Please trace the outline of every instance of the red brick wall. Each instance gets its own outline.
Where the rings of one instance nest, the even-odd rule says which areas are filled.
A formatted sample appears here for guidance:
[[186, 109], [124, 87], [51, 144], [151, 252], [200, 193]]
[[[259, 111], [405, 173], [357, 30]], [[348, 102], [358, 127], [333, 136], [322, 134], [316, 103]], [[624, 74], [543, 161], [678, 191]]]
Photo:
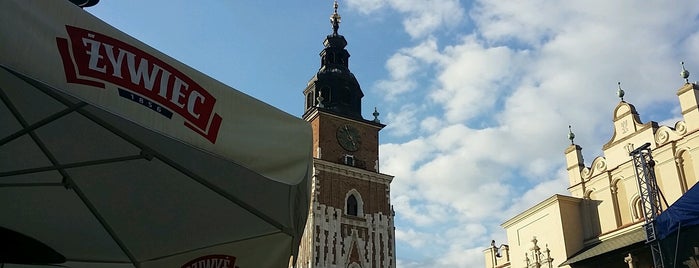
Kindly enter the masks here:
[[375, 183], [325, 171], [319, 171], [317, 179], [318, 186], [320, 186], [319, 190], [318, 203], [325, 204], [333, 207], [345, 209], [345, 197], [350, 190], [355, 189], [360, 193], [363, 203], [363, 212], [366, 214], [377, 213], [381, 212], [385, 215], [390, 215], [389, 201], [387, 198], [386, 185]]
[[[321, 159], [336, 163], [342, 163], [342, 157], [347, 154], [352, 155], [357, 160], [365, 164], [355, 166], [371, 171], [375, 171], [375, 163], [378, 158], [378, 149], [379, 139], [378, 134], [380, 127], [347, 119], [340, 118], [327, 114], [322, 113], [312, 119], [311, 124], [313, 131], [313, 147], [315, 157], [319, 146], [322, 151]], [[337, 129], [346, 124], [348, 124], [354, 127], [359, 131], [361, 139], [361, 144], [358, 150], [354, 152], [347, 151], [340, 146], [336, 138], [336, 133]]]

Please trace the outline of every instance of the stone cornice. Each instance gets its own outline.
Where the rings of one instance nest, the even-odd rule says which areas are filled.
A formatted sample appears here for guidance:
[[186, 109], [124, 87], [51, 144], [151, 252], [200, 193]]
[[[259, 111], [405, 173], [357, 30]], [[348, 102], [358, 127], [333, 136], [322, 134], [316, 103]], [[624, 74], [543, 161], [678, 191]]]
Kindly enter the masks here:
[[574, 151], [578, 150], [582, 150], [582, 147], [578, 146], [580, 145], [573, 144], [569, 146], [564, 150], [565, 155], [566, 154], [567, 154]]
[[348, 117], [337, 115], [323, 108], [313, 107], [304, 114], [302, 118], [307, 121], [311, 122], [315, 118], [322, 114], [328, 116], [333, 117], [339, 119], [351, 121], [376, 128], [381, 129], [386, 126], [383, 124], [372, 121], [364, 119], [360, 119]]
[[697, 89], [697, 85], [693, 83], [685, 83], [678, 91], [676, 94], [678, 96], [688, 91], [693, 89]]
[[390, 185], [394, 176], [389, 175], [370, 171], [354, 167], [331, 162], [315, 158], [313, 160], [313, 165], [315, 169], [333, 173], [342, 175], [357, 179], [380, 183], [387, 185]]
[[623, 235], [639, 230], [639, 229], [643, 229], [644, 221], [640, 219], [640, 221], [628, 224], [620, 227], [614, 230], [586, 239], [583, 243], [586, 246], [590, 246], [599, 243], [600, 241], [604, 241]]
[[502, 227], [506, 229], [519, 222], [527, 218], [533, 214], [538, 212], [556, 203], [569, 203], [578, 204], [583, 200], [579, 198], [556, 194], [526, 210], [506, 221], [501, 224], [501, 228]]

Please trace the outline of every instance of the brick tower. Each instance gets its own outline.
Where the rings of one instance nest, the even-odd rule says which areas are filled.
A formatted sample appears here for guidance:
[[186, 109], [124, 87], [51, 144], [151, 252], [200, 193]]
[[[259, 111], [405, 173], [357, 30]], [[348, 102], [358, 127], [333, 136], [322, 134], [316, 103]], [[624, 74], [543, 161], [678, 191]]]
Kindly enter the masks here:
[[314, 155], [310, 211], [299, 251], [297, 267], [304, 268], [371, 268], [395, 268], [395, 242], [394, 215], [390, 201], [390, 186], [393, 176], [379, 173], [378, 154], [379, 132], [385, 125], [380, 123], [376, 111], [373, 120], [365, 120], [361, 114], [361, 101], [363, 94], [357, 80], [348, 67], [349, 52], [345, 49], [347, 42], [338, 32], [340, 17], [337, 11], [338, 5], [335, 1], [335, 12], [330, 16], [333, 32], [324, 39], [324, 48], [320, 53], [321, 67], [303, 92], [305, 96], [305, 110], [303, 118], [312, 124]]

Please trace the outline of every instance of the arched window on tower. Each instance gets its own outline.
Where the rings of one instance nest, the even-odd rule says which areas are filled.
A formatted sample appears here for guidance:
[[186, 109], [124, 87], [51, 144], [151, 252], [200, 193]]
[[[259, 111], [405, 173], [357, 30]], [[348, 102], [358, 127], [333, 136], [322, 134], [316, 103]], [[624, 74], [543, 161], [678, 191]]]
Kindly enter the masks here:
[[314, 105], [313, 92], [308, 92], [306, 98], [306, 109], [309, 109], [313, 107]]
[[353, 216], [358, 216], [358, 206], [356, 197], [354, 195], [350, 195], [347, 200], [347, 214]]
[[360, 217], [364, 217], [363, 205], [363, 201], [361, 196], [356, 189], [352, 189], [346, 194], [345, 203], [345, 210], [344, 214], [350, 216]]

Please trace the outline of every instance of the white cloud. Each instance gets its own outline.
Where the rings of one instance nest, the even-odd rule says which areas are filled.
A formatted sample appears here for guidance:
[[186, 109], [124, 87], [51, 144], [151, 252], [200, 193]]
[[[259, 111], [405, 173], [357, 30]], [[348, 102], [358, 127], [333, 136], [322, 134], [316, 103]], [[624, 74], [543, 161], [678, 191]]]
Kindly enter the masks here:
[[418, 70], [416, 59], [408, 55], [401, 53], [396, 53], [386, 62], [386, 68], [389, 72], [390, 76], [390, 80], [384, 80], [380, 81], [376, 84], [376, 88], [385, 94], [385, 98], [389, 99], [393, 99], [398, 95], [411, 91], [415, 88], [416, 84], [415, 79], [413, 76]]
[[439, 257], [439, 260], [436, 265], [431, 267], [483, 267], [485, 266], [483, 262], [484, 259], [484, 255], [483, 251], [486, 247], [465, 248], [457, 247], [451, 247], [444, 255]]
[[434, 132], [440, 128], [444, 124], [443, 120], [433, 116], [428, 116], [428, 117], [421, 121], [420, 124], [420, 129], [425, 132]]
[[531, 207], [556, 194], [570, 195], [564, 189], [569, 186], [567, 177], [561, 177], [559, 178], [542, 182], [533, 186], [525, 192], [515, 197], [513, 197], [512, 204], [504, 214], [509, 215], [516, 215]]
[[388, 6], [404, 15], [403, 21], [404, 31], [414, 38], [420, 38], [428, 36], [434, 31], [438, 30], [443, 27], [450, 28], [458, 25], [463, 22], [465, 12], [458, 0], [349, 0], [349, 6], [365, 14], [375, 14], [384, 7]]
[[404, 185], [408, 186], [413, 184], [415, 179], [413, 174], [415, 166], [422, 163], [426, 159], [433, 157], [434, 149], [424, 139], [414, 138], [413, 140], [400, 144], [382, 144], [379, 149], [381, 162], [380, 165], [381, 172], [391, 171], [391, 175], [402, 178], [396, 184], [392, 184], [392, 188], [394, 192], [406, 193], [411, 188], [399, 188]]
[[396, 136], [406, 136], [413, 133], [417, 126], [418, 110], [415, 104], [409, 104], [401, 107], [399, 111], [395, 112], [389, 112], [386, 118], [387, 121], [392, 122], [386, 127], [386, 131], [387, 131]]
[[[404, 88], [381, 91], [387, 100], [402, 101], [386, 124], [407, 124], [391, 128], [389, 134], [407, 141], [381, 145], [382, 171], [396, 176], [392, 184], [393, 201], [402, 223], [397, 229], [406, 228], [401, 239], [409, 239], [427, 228], [435, 228], [434, 236], [446, 239], [448, 243], [433, 245], [422, 241], [408, 244], [417, 251], [437, 246], [443, 247], [437, 256], [419, 261], [398, 260], [402, 267], [482, 267], [482, 252], [492, 238], [502, 237], [499, 223], [556, 193], [565, 193], [568, 182], [564, 168], [563, 150], [569, 145], [566, 135], [570, 124], [577, 136], [576, 143], [582, 145], [589, 163], [612, 134], [611, 114], [619, 101], [615, 94], [618, 80], [627, 93], [625, 100], [635, 104], [643, 119], [675, 123], [680, 115], [676, 107], [670, 107], [674, 113], [658, 119], [656, 114], [644, 114], [650, 105], [677, 105], [675, 90], [681, 86], [679, 60], [685, 60], [690, 71], [694, 65], [699, 73], [699, 61], [690, 58], [699, 47], [698, 6], [669, 5], [661, 2], [601, 1], [566, 2], [539, 0], [512, 2], [478, 0], [468, 14], [477, 27], [456, 39], [426, 33], [454, 27], [442, 19], [460, 16], [441, 10], [417, 10], [436, 3], [448, 8], [456, 2], [385, 0], [381, 7], [394, 9], [404, 16], [404, 23], [411, 22], [424, 28], [405, 29], [417, 41], [415, 46], [399, 49], [386, 66], [391, 75], [381, 83], [403, 84]], [[464, 227], [464, 234], [443, 226], [452, 224]], [[429, 96], [429, 102], [422, 98], [401, 98], [407, 95]], [[472, 234], [478, 234], [481, 239], [473, 239]]]
[[439, 68], [437, 90], [430, 93], [431, 98], [443, 105], [448, 122], [460, 122], [490, 112], [495, 103], [510, 86], [506, 83], [511, 76], [516, 75], [517, 71], [513, 70], [518, 61], [516, 53], [509, 48], [503, 46], [493, 47], [485, 47], [483, 43], [474, 36], [470, 35], [462, 40], [462, 43], [445, 48], [443, 58], [448, 59], [441, 62]]
[[386, 0], [350, 0], [346, 2], [350, 3], [349, 4], [349, 7], [359, 11], [360, 12], [364, 14], [369, 14], [374, 12], [380, 9], [385, 5], [386, 5]]
[[[473, 10], [471, 10], [471, 15], [478, 26], [478, 31], [486, 38], [490, 40], [503, 40], [514, 39], [531, 45], [535, 45], [545, 41], [552, 34], [553, 28], [566, 21], [571, 15], [569, 10], [562, 6], [569, 3], [543, 0], [533, 0], [531, 1], [518, 1], [513, 3], [509, 3], [504, 1], [477, 1]], [[550, 12], [553, 10], [557, 12]]]
[[391, 56], [386, 63], [386, 68], [389, 72], [390, 78], [378, 81], [375, 86], [378, 90], [384, 93], [384, 99], [391, 101], [396, 101], [400, 100], [399, 96], [412, 91], [416, 89], [417, 85], [416, 79], [425, 78], [422, 74], [424, 70], [429, 68], [429, 64], [432, 64], [441, 60], [442, 56], [437, 50], [436, 40], [430, 38], [414, 47], [403, 49]]
[[452, 27], [456, 25], [462, 21], [464, 14], [463, 9], [456, 0], [390, 0], [392, 7], [407, 14], [407, 16], [403, 23], [405, 30], [411, 37], [416, 38], [427, 36], [433, 31], [443, 26]]
[[415, 231], [414, 229], [404, 229], [406, 230], [400, 229], [402, 230], [396, 230], [396, 239], [401, 242], [410, 245], [411, 247], [420, 248], [430, 244], [430, 243], [434, 238], [432, 234], [428, 233]]
[[439, 223], [443, 223], [449, 218], [449, 211], [448, 207], [434, 203], [416, 202], [412, 200], [408, 195], [398, 195], [393, 198], [392, 203], [396, 211], [401, 211], [396, 215], [403, 219], [413, 222], [417, 226], [423, 227]]

